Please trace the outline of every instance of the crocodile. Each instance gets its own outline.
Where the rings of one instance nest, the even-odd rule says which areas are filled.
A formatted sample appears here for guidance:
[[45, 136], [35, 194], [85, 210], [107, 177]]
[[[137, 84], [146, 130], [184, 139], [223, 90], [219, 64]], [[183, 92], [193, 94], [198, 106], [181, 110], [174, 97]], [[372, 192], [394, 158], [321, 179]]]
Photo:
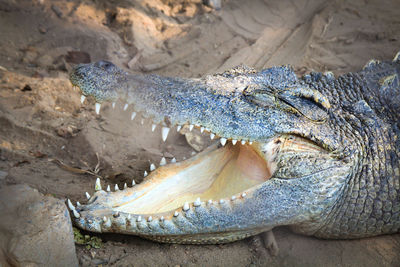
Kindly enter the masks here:
[[259, 71], [241, 65], [223, 73], [197, 78], [164, 77], [152, 74], [137, 74], [121, 69], [109, 61], [76, 65], [70, 75], [72, 85], [80, 88], [83, 102], [87, 96], [95, 99], [95, 113], [99, 113], [103, 103], [122, 104], [124, 110], [132, 110], [131, 118], [139, 117], [152, 122], [152, 131], [159, 125], [164, 142], [172, 127], [198, 128], [203, 134], [208, 133], [211, 139], [218, 138], [212, 145], [187, 160], [178, 162], [174, 159], [169, 163], [163, 158], [158, 169], [153, 163], [143, 182], [119, 188], [103, 190], [101, 182], [97, 177], [93, 196], [86, 192], [88, 203], [75, 205], [68, 201], [74, 224], [85, 230], [102, 233], [109, 232], [136, 235], [159, 242], [193, 244], [213, 244], [230, 242], [273, 230], [277, 226], [287, 226], [296, 233], [329, 239], [353, 239], [400, 232], [400, 55], [400, 51], [392, 61], [371, 60], [358, 72], [336, 76], [331, 72], [312, 72], [298, 77], [290, 66], [273, 67]]

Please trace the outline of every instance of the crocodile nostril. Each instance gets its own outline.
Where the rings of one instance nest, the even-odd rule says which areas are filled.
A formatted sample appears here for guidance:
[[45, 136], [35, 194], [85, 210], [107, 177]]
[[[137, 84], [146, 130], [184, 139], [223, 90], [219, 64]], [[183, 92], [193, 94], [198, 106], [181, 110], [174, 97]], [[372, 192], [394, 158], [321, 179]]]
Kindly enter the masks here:
[[100, 67], [104, 69], [108, 69], [114, 65], [110, 62], [108, 61], [99, 61], [98, 63], [99, 67]]

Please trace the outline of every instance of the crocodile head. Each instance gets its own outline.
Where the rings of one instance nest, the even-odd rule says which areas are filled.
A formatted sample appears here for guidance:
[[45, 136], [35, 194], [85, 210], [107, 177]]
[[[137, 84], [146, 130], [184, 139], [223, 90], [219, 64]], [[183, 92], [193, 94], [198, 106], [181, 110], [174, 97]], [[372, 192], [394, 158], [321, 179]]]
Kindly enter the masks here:
[[[99, 179], [96, 183], [96, 192], [89, 199], [87, 204], [76, 207], [69, 205], [73, 212], [75, 224], [84, 229], [97, 232], [114, 232], [138, 235], [162, 242], [195, 243], [220, 243], [233, 241], [268, 230], [280, 225], [289, 225], [299, 232], [311, 235], [320, 231], [328, 224], [343, 193], [346, 182], [352, 176], [359, 156], [355, 151], [351, 136], [343, 137], [346, 127], [341, 128], [336, 118], [332, 99], [310, 86], [306, 78], [299, 79], [289, 67], [275, 67], [258, 72], [242, 67], [220, 74], [198, 79], [173, 78], [128, 73], [109, 62], [99, 62], [76, 66], [70, 77], [72, 84], [80, 88], [84, 96], [93, 96], [96, 101], [96, 111], [100, 112], [100, 104], [104, 102], [120, 102], [133, 107], [132, 117], [140, 116], [162, 127], [162, 139], [166, 139], [171, 126], [190, 125], [210, 134], [211, 138], [217, 137], [221, 140], [190, 159], [180, 162], [174, 162], [152, 170], [142, 183], [111, 192], [102, 190]], [[327, 83], [336, 79], [329, 74], [323, 77]]]

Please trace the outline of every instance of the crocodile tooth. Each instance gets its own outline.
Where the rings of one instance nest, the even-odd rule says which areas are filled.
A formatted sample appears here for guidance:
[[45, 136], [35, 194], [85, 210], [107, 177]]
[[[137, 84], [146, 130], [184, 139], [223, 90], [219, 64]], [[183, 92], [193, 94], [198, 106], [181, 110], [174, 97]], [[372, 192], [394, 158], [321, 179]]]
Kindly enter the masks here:
[[107, 228], [111, 227], [111, 219], [108, 218], [104, 216], [103, 219], [103, 225]]
[[370, 59], [372, 60], [369, 60], [363, 68], [364, 71], [366, 69], [377, 65], [380, 64], [380, 61], [375, 59]]
[[236, 196], [232, 196], [231, 199], [232, 201], [236, 199]]
[[149, 216], [147, 220], [149, 222], [153, 221], [152, 220], [152, 216]]
[[176, 217], [180, 214], [176, 211], [175, 211], [173, 216]]
[[243, 145], [245, 145], [246, 141], [244, 140], [242, 140], [241, 143]]
[[222, 146], [226, 146], [225, 145], [227, 141], [227, 139], [225, 138], [220, 138], [220, 142]]
[[240, 195], [244, 198], [246, 195], [246, 193], [244, 192]]
[[210, 134], [210, 139], [213, 140], [215, 136], [215, 134], [213, 133]]
[[80, 216], [80, 215], [75, 209], [71, 211], [74, 213], [72, 214], [76, 217], [74, 218], [79, 218]]
[[101, 106], [101, 104], [100, 103], [96, 103], [95, 106], [95, 110], [96, 114], [99, 114]]
[[153, 133], [155, 130], [157, 125], [156, 124], [152, 124], [152, 129], [151, 129]]
[[127, 189], [128, 188], [127, 183], [124, 183], [124, 189]]
[[71, 201], [69, 200], [71, 199], [67, 199], [67, 204], [70, 210], [75, 210], [75, 208]]
[[159, 165], [162, 166], [166, 165], [166, 161], [165, 157], [162, 157], [162, 158]]
[[183, 126], [178, 125], [177, 128], [177, 132], [181, 132], [180, 131], [182, 127]]
[[89, 200], [91, 196], [90, 195], [88, 192], [85, 192], [86, 198]]
[[135, 120], [134, 119], [136, 116], [136, 112], [132, 112], [131, 116], [131, 120]]
[[189, 126], [189, 131], [192, 131], [194, 127], [193, 123], [192, 125], [191, 123]]
[[184, 210], [182, 211], [188, 211], [190, 207], [189, 208], [189, 203], [187, 202], [185, 202], [182, 209]]
[[154, 171], [156, 168], [154, 164], [152, 162], [150, 166], [150, 171]]
[[249, 144], [251, 145], [253, 142], [254, 141], [250, 141]]
[[99, 191], [102, 190], [100, 179], [99, 176], [96, 180], [95, 185], [95, 191]]
[[130, 221], [132, 217], [131, 214], [128, 214], [127, 219]]
[[201, 201], [200, 198], [197, 198], [195, 202], [192, 204], [196, 207], [197, 207], [201, 205]]
[[115, 184], [115, 191], [118, 191], [119, 189], [118, 184]]
[[165, 142], [168, 136], [168, 134], [170, 130], [170, 128], [166, 127], [162, 127], [162, 140]]
[[114, 101], [112, 104], [112, 108], [115, 109], [115, 107], [116, 103]]
[[164, 221], [164, 217], [162, 215], [159, 220], [162, 222]]
[[84, 95], [81, 95], [81, 96], [80, 100], [82, 104], [83, 104], [86, 98]]
[[332, 79], [331, 80], [335, 78], [334, 74], [330, 71], [326, 71], [328, 72], [324, 72], [324, 77], [325, 75], [328, 79]]
[[400, 64], [400, 50], [395, 56], [393, 59], [393, 62], [399, 62]]
[[220, 199], [219, 202], [219, 204], [223, 204], [225, 201], [222, 199]]
[[141, 222], [142, 218], [143, 217], [139, 216], [138, 215], [137, 222]]
[[144, 171], [144, 176], [145, 178], [148, 174], [147, 171]]
[[232, 142], [232, 143], [234, 146], [237, 142], [237, 140], [233, 139]]
[[144, 119], [142, 117], [141, 121], [141, 125], [145, 124], [144, 123]]
[[204, 127], [201, 127], [200, 130], [201, 133], [203, 133], [205, 129]]
[[107, 193], [108, 192], [112, 191], [110, 189], [110, 185], [108, 185], [106, 189]]
[[129, 105], [127, 104], [125, 104], [123, 108], [124, 111], [126, 111]]
[[207, 202], [208, 204], [212, 204], [212, 200], [210, 198]]
[[[136, 185], [135, 180], [132, 180], [132, 186], [135, 186]], [[146, 170], [145, 172], [147, 173]]]
[[174, 158], [176, 157], [172, 158], [171, 163], [176, 163], [176, 158]]
[[78, 208], [80, 206], [81, 206], [80, 202], [78, 200], [76, 204]]

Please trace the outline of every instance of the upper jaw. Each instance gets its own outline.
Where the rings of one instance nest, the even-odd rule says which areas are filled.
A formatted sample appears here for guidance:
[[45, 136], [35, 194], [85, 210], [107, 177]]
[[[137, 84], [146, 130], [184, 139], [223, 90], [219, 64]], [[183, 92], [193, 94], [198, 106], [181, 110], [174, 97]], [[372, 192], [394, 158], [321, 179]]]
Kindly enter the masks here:
[[[93, 96], [96, 100], [96, 113], [101, 112], [101, 102], [108, 101], [121, 103], [123, 109], [131, 112], [131, 119], [142, 117], [142, 121], [152, 120], [154, 130], [159, 124], [162, 128], [162, 137], [164, 142], [172, 125], [176, 125], [178, 130], [184, 125], [188, 125], [190, 129], [196, 127], [205, 132], [209, 132], [212, 139], [216, 136], [221, 137], [221, 144], [225, 144], [229, 139], [234, 143], [238, 142], [248, 143], [270, 139], [278, 133], [288, 133], [306, 137], [332, 151], [337, 151], [342, 148], [335, 132], [330, 127], [329, 123], [321, 123], [317, 125], [304, 116], [282, 109], [282, 105], [273, 94], [263, 88], [263, 83], [270, 83], [274, 80], [277, 87], [280, 79], [273, 79], [266, 75], [267, 71], [256, 74], [245, 74], [232, 78], [221, 76], [211, 76], [201, 79], [190, 79], [163, 77], [155, 75], [143, 75], [127, 73], [113, 66], [113, 72], [109, 73], [97, 67], [96, 63], [77, 66], [71, 75], [71, 82], [82, 90], [84, 96]], [[324, 99], [323, 103], [327, 102], [324, 97], [314, 90], [304, 89], [309, 97], [313, 97], [318, 100]], [[253, 95], [248, 88], [261, 88], [262, 96]], [[312, 114], [320, 109], [316, 106], [312, 105], [305, 113]], [[297, 80], [293, 72], [289, 85], [294, 86]], [[267, 75], [274, 75], [277, 70], [273, 70]], [[228, 83], [230, 90], [222, 90], [219, 88], [226, 88]], [[304, 96], [292, 95], [296, 99]], [[283, 88], [278, 92], [286, 92]], [[268, 101], [263, 97], [268, 95]], [[330, 108], [327, 103], [324, 108]], [[286, 99], [291, 98], [285, 95]]]
[[[180, 126], [187, 125], [191, 127], [196, 126], [200, 129], [212, 133], [212, 136], [218, 136], [226, 140], [250, 142], [269, 139], [280, 129], [274, 129], [273, 123], [267, 126], [260, 122], [267, 121], [274, 116], [274, 112], [269, 110], [262, 111], [253, 104], [248, 102], [242, 93], [241, 88], [257, 82], [255, 78], [251, 76], [244, 78], [244, 84], [227, 93], [219, 89], [225, 87], [226, 82], [234, 80], [230, 78], [212, 77], [205, 79], [190, 79], [163, 77], [154, 75], [142, 75], [122, 72], [117, 75], [109, 75], [96, 69], [95, 63], [78, 66], [71, 74], [71, 82], [80, 88], [84, 96], [93, 96], [96, 101], [96, 112], [100, 113], [102, 102], [108, 101], [121, 103], [123, 108], [132, 112], [132, 118], [141, 117], [146, 120], [150, 120], [156, 125], [169, 128], [174, 125]], [[279, 120], [287, 120], [286, 115], [281, 113]]]

